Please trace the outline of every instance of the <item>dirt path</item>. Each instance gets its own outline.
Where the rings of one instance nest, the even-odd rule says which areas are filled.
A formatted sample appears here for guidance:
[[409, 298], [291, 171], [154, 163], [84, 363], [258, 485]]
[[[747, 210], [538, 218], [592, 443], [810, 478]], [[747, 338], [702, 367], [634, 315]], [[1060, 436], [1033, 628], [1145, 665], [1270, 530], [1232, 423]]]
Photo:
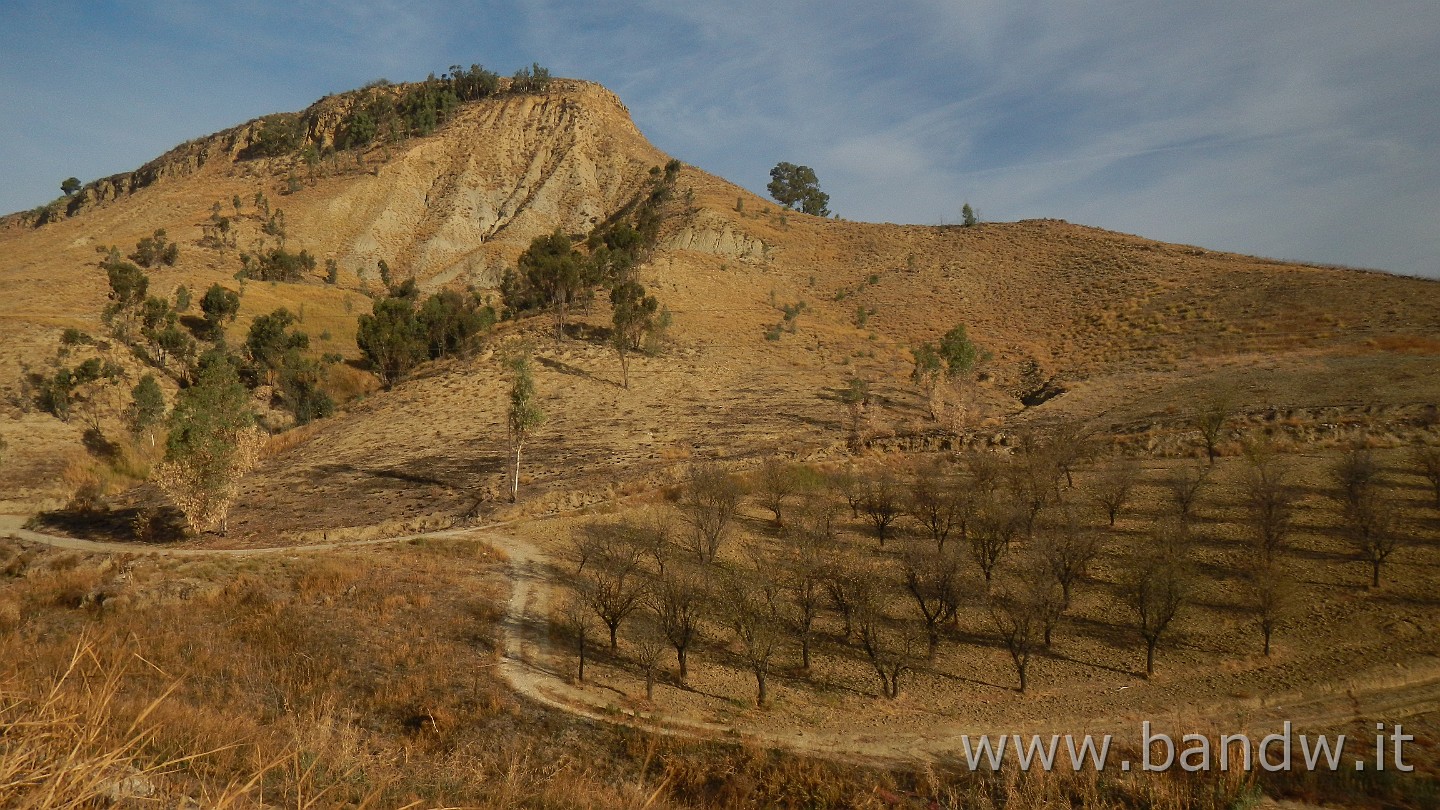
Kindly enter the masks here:
[[[852, 763], [890, 765], [955, 757], [960, 751], [960, 735], [997, 734], [996, 728], [963, 728], [939, 722], [926, 731], [871, 731], [761, 730], [685, 717], [659, 715], [620, 705], [630, 702], [624, 693], [602, 684], [575, 685], [556, 665], [549, 634], [549, 594], [543, 550], [517, 533], [496, 531], [506, 524], [451, 529], [388, 538], [330, 542], [312, 545], [237, 549], [172, 548], [91, 541], [25, 530], [21, 516], [0, 515], [0, 535], [58, 548], [94, 553], [156, 554], [164, 556], [242, 556], [323, 551], [426, 539], [466, 537], [487, 543], [508, 558], [511, 592], [502, 624], [506, 637], [499, 672], [515, 691], [549, 708], [598, 722], [626, 725], [658, 734], [691, 739], [744, 741]], [[1393, 677], [1347, 688], [1296, 693], [1265, 701], [1265, 705], [1252, 707], [1252, 722], [1290, 720], [1298, 724], [1339, 725], [1365, 717], [1385, 716], [1392, 721], [1440, 711], [1440, 667], [1425, 667], [1397, 672]], [[1129, 739], [1138, 729], [1128, 728], [1100, 729], [1087, 722], [1087, 732], [1114, 731], [1118, 740]], [[1065, 729], [1015, 726], [1004, 733], [1066, 733]], [[1230, 706], [1215, 705], [1215, 716], [1222, 716]]]

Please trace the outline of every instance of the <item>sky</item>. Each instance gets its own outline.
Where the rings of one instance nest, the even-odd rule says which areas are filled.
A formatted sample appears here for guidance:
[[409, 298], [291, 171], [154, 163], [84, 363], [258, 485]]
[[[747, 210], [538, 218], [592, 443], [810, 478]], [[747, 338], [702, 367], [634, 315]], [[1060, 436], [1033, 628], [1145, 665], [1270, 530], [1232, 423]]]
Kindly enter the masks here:
[[536, 61], [560, 76], [595, 80], [618, 93], [651, 143], [673, 156], [764, 195], [770, 168], [782, 160], [813, 167], [835, 213], [847, 219], [925, 224], [957, 223], [967, 201], [984, 221], [1055, 218], [1154, 238], [1287, 260], [1355, 266], [1440, 278], [1440, 2], [1267, 2], [1263, 0], [1032, 2], [1025, 0], [824, 0], [638, 0], [498, 2], [375, 0], [4, 0], [0, 5], [0, 211], [29, 209], [59, 196], [59, 183], [71, 175], [86, 181], [135, 168], [181, 142], [383, 78], [404, 82], [475, 62], [505, 74]]

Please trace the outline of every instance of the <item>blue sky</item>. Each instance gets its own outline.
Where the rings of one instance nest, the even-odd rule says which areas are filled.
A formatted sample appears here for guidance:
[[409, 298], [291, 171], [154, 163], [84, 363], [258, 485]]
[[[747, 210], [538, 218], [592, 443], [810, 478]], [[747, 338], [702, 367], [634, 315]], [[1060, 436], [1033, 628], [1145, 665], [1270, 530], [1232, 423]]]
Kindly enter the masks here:
[[492, 2], [369, 0], [215, 0], [205, 3], [170, 0], [4, 0], [0, 19], [0, 211], [27, 209], [55, 197], [65, 176], [88, 180], [136, 167], [179, 142], [383, 77], [400, 82], [475, 61], [504, 73], [536, 60], [559, 75], [597, 80], [619, 93], [651, 142], [674, 156], [763, 194], [770, 167], [782, 160], [814, 166], [834, 211], [849, 219], [930, 224], [955, 221], [968, 200], [987, 221], [1051, 217], [1162, 239], [1279, 258], [1370, 267], [1440, 278], [1440, 2], [1066, 2], [903, 0], [888, 2], [745, 0], [692, 3], [651, 0]]

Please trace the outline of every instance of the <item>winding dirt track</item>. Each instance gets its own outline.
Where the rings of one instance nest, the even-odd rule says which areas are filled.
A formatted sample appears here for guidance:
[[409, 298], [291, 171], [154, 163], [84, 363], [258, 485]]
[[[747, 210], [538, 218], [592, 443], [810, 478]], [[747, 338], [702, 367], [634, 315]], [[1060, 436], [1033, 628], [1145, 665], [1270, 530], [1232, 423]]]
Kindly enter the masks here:
[[[549, 708], [598, 722], [625, 725], [658, 734], [691, 739], [744, 741], [845, 762], [890, 765], [955, 758], [960, 752], [960, 734], [992, 733], [994, 729], [964, 729], [938, 726], [929, 732], [847, 733], [796, 730], [783, 732], [738, 729], [729, 725], [620, 709], [569, 683], [567, 675], [553, 668], [548, 629], [549, 599], [543, 551], [527, 539], [498, 529], [507, 524], [460, 528], [386, 538], [332, 542], [312, 545], [237, 549], [200, 549], [99, 542], [24, 530], [22, 516], [0, 515], [0, 535], [48, 546], [91, 553], [152, 554], [177, 557], [234, 556], [313, 552], [430, 539], [465, 537], [489, 544], [507, 557], [512, 588], [502, 625], [506, 636], [499, 671], [515, 691]], [[1392, 722], [1440, 711], [1440, 670], [1418, 669], [1401, 673], [1390, 679], [1350, 688], [1299, 693], [1268, 700], [1253, 719], [1273, 718], [1274, 726], [1287, 719], [1299, 726], [1335, 726], [1382, 715]], [[1006, 729], [1016, 733], [1056, 733], [1055, 729], [1037, 727]], [[1126, 742], [1137, 729], [1114, 728], [1117, 740]], [[1216, 717], [1228, 707], [1217, 704]]]

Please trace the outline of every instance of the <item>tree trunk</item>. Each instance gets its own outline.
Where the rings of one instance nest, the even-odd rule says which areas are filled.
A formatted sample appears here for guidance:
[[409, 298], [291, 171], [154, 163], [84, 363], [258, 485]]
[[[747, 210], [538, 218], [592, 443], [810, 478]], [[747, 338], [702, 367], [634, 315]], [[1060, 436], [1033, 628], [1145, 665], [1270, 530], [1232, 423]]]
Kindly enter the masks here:
[[1028, 662], [1016, 662], [1019, 681], [1019, 692], [1023, 694], [1027, 688], [1027, 682]]
[[1272, 631], [1269, 627], [1262, 630], [1264, 638], [1264, 655], [1268, 657], [1271, 655], [1271, 639]]
[[514, 458], [511, 495], [510, 499], [511, 503], [517, 502], [518, 494], [518, 485], [520, 472], [521, 454], [522, 444], [517, 441], [514, 452]]
[[768, 701], [766, 671], [762, 668], [756, 668], [755, 673], [757, 681], [757, 707], [764, 707]]
[[1146, 670], [1146, 678], [1148, 679], [1153, 676], [1154, 667], [1155, 651], [1157, 640], [1153, 639], [1147, 641]]
[[646, 698], [647, 702], [653, 702], [654, 682], [655, 684], [654, 671], [653, 667], [646, 670]]
[[612, 653], [618, 651], [618, 637], [617, 639], [619, 621], [618, 620], [613, 623], [607, 623], [610, 636], [610, 648]]
[[687, 647], [677, 647], [678, 671], [678, 681], [681, 686], [685, 685], [688, 674], [687, 661]]
[[1377, 559], [1372, 561], [1372, 587], [1379, 588], [1381, 584], [1381, 571], [1382, 561]]
[[578, 646], [578, 656], [579, 660], [578, 669], [577, 681], [584, 684], [584, 672], [586, 660], [586, 640], [583, 634], [579, 637]]
[[802, 635], [801, 641], [802, 667], [808, 672], [811, 668], [810, 641], [809, 633]]

